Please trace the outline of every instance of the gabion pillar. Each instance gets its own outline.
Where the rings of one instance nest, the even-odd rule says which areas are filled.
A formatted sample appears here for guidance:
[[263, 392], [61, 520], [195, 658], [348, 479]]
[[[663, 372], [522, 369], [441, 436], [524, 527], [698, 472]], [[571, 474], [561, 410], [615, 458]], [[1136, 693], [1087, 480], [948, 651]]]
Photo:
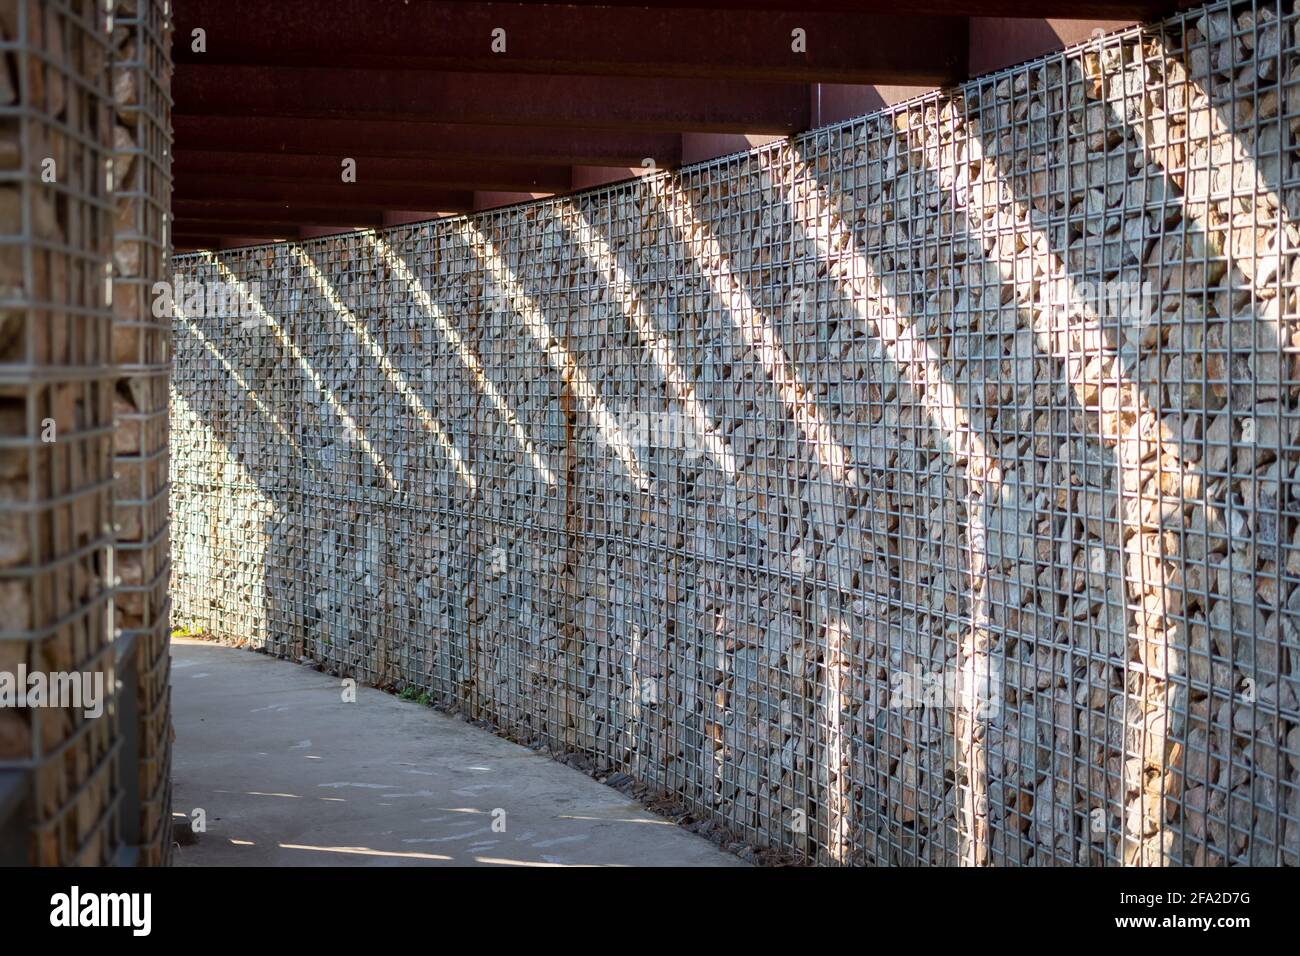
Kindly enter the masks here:
[[140, 847], [140, 865], [166, 864], [171, 846], [169, 643], [168, 391], [171, 363], [171, 318], [153, 314], [154, 284], [170, 280], [170, 14], [162, 0], [115, 0], [112, 24], [113, 70], [113, 185], [115, 209], [113, 263], [113, 358], [118, 374], [115, 393], [115, 511], [118, 586], [116, 608], [119, 639], [131, 642], [135, 660], [136, 734], [138, 829], [127, 836]]
[[102, 689], [102, 715], [87, 707], [0, 707], [0, 852], [11, 862], [45, 865], [93, 865], [113, 862], [119, 845], [120, 745], [113, 620], [113, 422], [112, 315], [106, 280], [112, 248], [113, 206], [106, 175], [112, 140], [106, 20], [98, 0], [5, 0], [0, 9], [0, 671], [87, 676]]

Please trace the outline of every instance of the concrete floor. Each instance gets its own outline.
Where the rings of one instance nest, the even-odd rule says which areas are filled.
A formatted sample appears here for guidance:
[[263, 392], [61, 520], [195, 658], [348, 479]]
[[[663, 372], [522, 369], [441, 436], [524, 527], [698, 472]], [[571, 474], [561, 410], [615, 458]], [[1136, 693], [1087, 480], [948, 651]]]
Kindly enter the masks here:
[[743, 862], [577, 771], [434, 710], [370, 688], [358, 688], [356, 703], [343, 703], [339, 679], [302, 666], [219, 645], [179, 639], [173, 642], [174, 810], [191, 816], [195, 807], [205, 810], [207, 830], [196, 844], [177, 850], [177, 866], [395, 865], [620, 865], [743, 866]]

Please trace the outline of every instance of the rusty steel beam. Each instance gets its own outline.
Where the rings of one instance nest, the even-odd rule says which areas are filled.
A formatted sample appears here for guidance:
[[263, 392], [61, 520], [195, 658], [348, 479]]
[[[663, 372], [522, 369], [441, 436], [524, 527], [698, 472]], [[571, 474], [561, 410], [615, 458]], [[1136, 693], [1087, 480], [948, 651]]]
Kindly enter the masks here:
[[[373, 221], [323, 224], [302, 223], [296, 220], [289, 221], [272, 218], [256, 218], [245, 220], [225, 218], [219, 215], [196, 217], [189, 216], [176, 222], [174, 232], [185, 234], [220, 234], [289, 236], [301, 234], [307, 235], [313, 230], [337, 232], [379, 227]], [[422, 222], [440, 218], [436, 213], [427, 212], [413, 218], [408, 222]]]
[[263, 243], [275, 241], [294, 241], [301, 238], [298, 229], [283, 233], [277, 233], [266, 230], [257, 230], [247, 233], [242, 233], [218, 231], [210, 233], [190, 231], [176, 234], [173, 240], [173, 244], [191, 247], [204, 242], [210, 243], [216, 240], [223, 240], [233, 237]]
[[402, 208], [463, 209], [472, 205], [472, 191], [415, 184], [385, 185], [381, 184], [289, 182], [264, 181], [244, 176], [209, 176], [178, 173], [174, 177], [174, 195], [177, 200], [218, 200], [296, 203], [303, 205], [356, 207], [381, 209]]
[[680, 138], [673, 134], [605, 130], [557, 129], [367, 121], [227, 116], [189, 116], [177, 113], [172, 115], [174, 136], [178, 150], [419, 158], [464, 161], [490, 161], [503, 159], [528, 164], [637, 166], [650, 157], [662, 169], [680, 165]]
[[[276, 237], [297, 236], [302, 224], [296, 221], [258, 220], [232, 220], [213, 218], [197, 218], [187, 217], [176, 221], [173, 227], [174, 234], [220, 234], [250, 236], [271, 236]], [[336, 228], [354, 228], [354, 224], [339, 224]]]
[[203, 219], [294, 222], [300, 225], [378, 227], [383, 225], [383, 207], [359, 205], [349, 207], [317, 204], [251, 200], [216, 200], [176, 197], [173, 202], [173, 213], [176, 220]]
[[[478, 72], [722, 78], [872, 84], [943, 84], [963, 76], [968, 38], [965, 18], [898, 15], [897, 9], [881, 13], [817, 12], [802, 8], [741, 18], [716, 15], [716, 11], [646, 6], [621, 8], [495, 3], [409, 2], [402, 0], [188, 0], [177, 7], [177, 34], [185, 38], [201, 26], [207, 33], [206, 51], [198, 53], [182, 42], [176, 46], [176, 61], [182, 65], [242, 64], [421, 69]], [[794, 50], [793, 30], [804, 30], [802, 50]]]
[[[904, 5], [896, 0], [664, 0], [658, 4], [650, 0], [563, 0], [564, 4], [578, 6], [634, 7], [657, 6], [746, 12], [804, 10], [830, 12], [890, 14], [905, 6], [908, 13], [932, 15], [1009, 17], [1013, 18], [1136, 19], [1148, 18], [1197, 5], [1203, 0], [908, 0]], [[555, 0], [511, 0], [532, 7], [554, 5]], [[446, 0], [459, 6], [476, 4], [479, 0]], [[191, 0], [177, 0], [179, 6]]]
[[728, 80], [453, 73], [412, 70], [377, 70], [215, 65], [177, 69], [172, 88], [176, 112], [193, 115], [412, 120], [447, 123], [574, 128], [620, 128], [667, 132], [722, 132], [787, 134], [809, 128], [811, 96], [803, 84]]
[[249, 236], [219, 233], [186, 233], [173, 236], [173, 245], [178, 253], [206, 250], [214, 250], [223, 248], [224, 244], [233, 240], [248, 240], [244, 244], [264, 244], [277, 240], [288, 240], [298, 238], [296, 234], [285, 236]]
[[[434, 161], [410, 158], [371, 157], [364, 154], [350, 153], [346, 156], [354, 160], [357, 184], [376, 185], [411, 184], [449, 188], [561, 192], [572, 188], [569, 168], [553, 165], [535, 165], [507, 162]], [[174, 152], [173, 171], [175, 175], [244, 176], [261, 181], [316, 182], [331, 185], [341, 183], [343, 157], [339, 155], [291, 155], [272, 153], [197, 151], [181, 148]]]

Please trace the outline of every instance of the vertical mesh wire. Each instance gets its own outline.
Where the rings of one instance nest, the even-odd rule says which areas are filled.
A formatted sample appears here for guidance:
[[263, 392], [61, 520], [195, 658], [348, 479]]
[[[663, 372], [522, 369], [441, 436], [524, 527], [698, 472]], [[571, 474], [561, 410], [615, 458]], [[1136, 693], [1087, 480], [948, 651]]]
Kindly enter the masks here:
[[90, 718], [82, 708], [0, 708], [0, 771], [21, 771], [28, 780], [29, 862], [42, 865], [90, 865], [110, 862], [118, 844], [117, 806], [120, 796], [112, 616], [113, 539], [112, 534], [113, 407], [111, 311], [106, 292], [114, 213], [106, 185], [111, 142], [105, 17], [94, 0], [0, 3], [0, 368], [0, 522], [0, 610], [0, 669], [6, 672], [83, 673], [104, 679], [104, 715]]
[[118, 0], [113, 9], [114, 157], [113, 357], [119, 374], [115, 390], [115, 499], [117, 595], [116, 610], [119, 636], [135, 639], [137, 676], [139, 831], [143, 865], [164, 865], [171, 851], [170, 768], [169, 608], [170, 542], [168, 530], [168, 382], [171, 366], [172, 318], [161, 310], [155, 315], [155, 283], [171, 281], [169, 226], [171, 195], [170, 162], [170, 21], [164, 0]]
[[[1300, 75], [1293, 3], [1214, 4], [749, 153], [562, 199], [374, 233], [177, 259], [178, 277], [194, 286], [176, 324], [172, 485], [176, 617], [186, 628], [311, 659], [368, 682], [425, 693], [525, 741], [573, 754], [594, 771], [624, 771], [747, 841], [827, 864], [1118, 865], [1298, 863], [1300, 533], [1296, 226]], [[256, 290], [255, 305], [231, 315], [203, 299], [216, 283]]]

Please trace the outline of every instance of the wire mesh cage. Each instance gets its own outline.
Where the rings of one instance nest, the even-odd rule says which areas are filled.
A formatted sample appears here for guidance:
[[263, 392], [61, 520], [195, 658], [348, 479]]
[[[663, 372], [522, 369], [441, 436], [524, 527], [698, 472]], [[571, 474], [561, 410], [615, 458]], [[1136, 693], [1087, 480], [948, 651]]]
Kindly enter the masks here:
[[115, 655], [111, 638], [113, 569], [112, 524], [113, 441], [112, 314], [106, 291], [114, 212], [105, 181], [111, 147], [105, 17], [94, 0], [23, 2], [0, 4], [0, 360], [0, 522], [0, 596], [0, 672], [71, 676], [80, 691], [84, 679], [103, 710], [97, 714], [89, 695], [76, 706], [0, 707], [0, 775], [20, 775], [28, 792], [26, 862], [45, 865], [110, 863], [118, 845], [117, 805], [120, 798]]
[[392, 230], [177, 259], [187, 298], [176, 319], [172, 477], [174, 598], [185, 627], [311, 659], [379, 686], [418, 688], [527, 742], [580, 754], [594, 771], [622, 770], [724, 824], [737, 838], [828, 864], [1295, 865], [1300, 854], [1300, 534], [1297, 285], [1300, 65], [1293, 3], [1221, 3], [1119, 33], [850, 122], [724, 159], [560, 199]]
[[119, 372], [114, 395], [116, 422], [115, 442], [116, 608], [118, 632], [135, 645], [138, 744], [139, 843], [145, 865], [165, 864], [171, 848], [169, 608], [170, 538], [168, 527], [168, 383], [171, 367], [171, 316], [153, 306], [159, 295], [156, 284], [171, 282], [169, 224], [171, 203], [170, 142], [170, 14], [165, 0], [116, 0], [112, 14], [114, 251], [113, 260], [113, 358]]

